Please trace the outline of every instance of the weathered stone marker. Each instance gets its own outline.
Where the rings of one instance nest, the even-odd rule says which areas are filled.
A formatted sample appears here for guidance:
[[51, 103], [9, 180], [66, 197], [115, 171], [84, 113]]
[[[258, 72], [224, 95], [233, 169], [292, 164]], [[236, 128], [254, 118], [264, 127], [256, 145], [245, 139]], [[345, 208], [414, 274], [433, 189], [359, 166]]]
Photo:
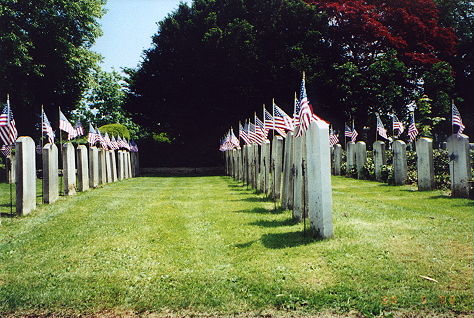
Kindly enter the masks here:
[[58, 172], [58, 150], [55, 144], [48, 143], [43, 147], [42, 152], [43, 184], [42, 182], [43, 194], [43, 202], [47, 204], [54, 203], [59, 197]]
[[76, 194], [76, 175], [75, 154], [75, 150], [73, 144], [68, 142], [62, 145], [63, 149], [62, 153], [63, 173], [63, 187], [64, 195], [68, 196]]
[[117, 177], [117, 165], [116, 156], [116, 152], [115, 150], [111, 150], [110, 154], [111, 154], [112, 173], [112, 181], [115, 182], [116, 182], [118, 178]]
[[87, 191], [89, 188], [89, 170], [88, 151], [86, 146], [84, 145], [79, 145], [77, 148], [77, 184], [78, 191], [82, 191], [80, 192]]
[[347, 142], [346, 147], [346, 171], [347, 169], [346, 174], [349, 174], [351, 170], [352, 169], [356, 167], [356, 160], [355, 156], [356, 154], [355, 147], [355, 143], [351, 141], [352, 142]]
[[312, 233], [316, 238], [326, 239], [333, 236], [332, 207], [332, 196], [330, 155], [329, 136], [329, 127], [326, 123], [320, 122], [313, 122], [306, 133], [308, 137], [306, 145], [307, 155], [308, 203], [308, 213], [310, 221]]
[[98, 148], [99, 168], [99, 185], [102, 185], [106, 183], [107, 182], [106, 167], [106, 150], [101, 148]]
[[342, 146], [339, 144], [335, 144], [333, 147], [333, 155], [334, 159], [333, 161], [334, 165], [333, 169], [334, 173], [334, 175], [339, 176], [341, 175], [342, 155]]
[[16, 161], [16, 165], [15, 169], [16, 175], [16, 211], [18, 215], [27, 215], [36, 208], [36, 179], [35, 148], [35, 144], [32, 138], [28, 137], [19, 137], [16, 141], [15, 149]]
[[407, 165], [406, 146], [405, 142], [399, 140], [394, 141], [392, 146], [393, 148], [393, 165], [394, 173], [395, 185], [402, 185], [406, 184], [407, 178]]
[[293, 132], [289, 132], [285, 140], [284, 152], [283, 175], [281, 199], [282, 208], [287, 209], [292, 208], [293, 182], [292, 168], [293, 164], [293, 144], [294, 136]]
[[131, 156], [129, 151], [125, 152], [127, 153], [127, 160], [128, 174], [129, 178], [132, 178], [132, 169], [131, 160]]
[[272, 146], [274, 151], [272, 151], [273, 169], [273, 185], [272, 196], [273, 200], [280, 200], [281, 196], [281, 184], [282, 172], [283, 162], [282, 164], [283, 156], [283, 138], [280, 136], [274, 136], [273, 142]]
[[304, 180], [302, 172], [303, 162], [303, 150], [305, 138], [302, 136], [300, 137], [296, 137], [294, 141], [294, 191], [293, 214], [293, 219], [297, 221], [301, 221], [303, 217], [304, 201], [303, 195], [304, 187]]
[[95, 147], [90, 147], [89, 150], [89, 184], [90, 188], [97, 188], [99, 183], [99, 158], [98, 149]]
[[447, 148], [450, 158], [449, 168], [450, 167], [451, 188], [453, 197], [464, 198], [469, 198], [470, 190], [469, 180], [471, 180], [471, 166], [469, 154], [469, 137], [463, 134], [459, 135], [455, 134], [449, 137], [447, 141]]
[[263, 175], [264, 173], [263, 180], [264, 184], [263, 189], [265, 193], [265, 194], [269, 195], [270, 191], [270, 180], [271, 160], [271, 155], [270, 151], [271, 147], [270, 142], [269, 140], [265, 140], [262, 146], [264, 158], [263, 161]]
[[124, 179], [124, 163], [123, 152], [122, 150], [118, 150], [117, 155], [117, 164], [118, 180], [120, 181]]
[[7, 183], [10, 184], [14, 184], [16, 181], [16, 158], [14, 153], [12, 153], [6, 160], [6, 169]]
[[374, 166], [375, 173], [375, 177], [377, 181], [382, 181], [382, 166], [386, 165], [386, 144], [382, 141], [375, 141], [373, 144]]
[[434, 187], [434, 172], [433, 149], [433, 143], [432, 139], [428, 138], [421, 138], [416, 142], [417, 164], [417, 174], [418, 190], [423, 191], [431, 191]]
[[105, 151], [106, 169], [106, 181], [107, 183], [111, 183], [113, 179], [112, 176], [112, 164], [111, 159], [110, 150], [103, 150]]
[[360, 180], [363, 176], [363, 170], [365, 163], [366, 165], [367, 158], [367, 154], [366, 143], [362, 141], [358, 141], [355, 146], [356, 160], [356, 164], [357, 176]]

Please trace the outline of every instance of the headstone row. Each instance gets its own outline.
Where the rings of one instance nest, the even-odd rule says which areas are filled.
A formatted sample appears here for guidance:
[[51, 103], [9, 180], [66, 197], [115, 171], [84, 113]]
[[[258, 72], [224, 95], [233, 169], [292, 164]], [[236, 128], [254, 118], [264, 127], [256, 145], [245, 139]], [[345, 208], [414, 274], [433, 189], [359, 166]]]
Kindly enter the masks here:
[[331, 159], [329, 141], [329, 128], [327, 124], [322, 122], [313, 122], [307, 131], [298, 137], [291, 131], [285, 139], [279, 136], [274, 136], [260, 145], [250, 144], [230, 150], [224, 152], [225, 160], [225, 171], [228, 175], [254, 189], [259, 193], [263, 193], [272, 199], [281, 203], [282, 208], [291, 209], [295, 220], [300, 221], [310, 218], [310, 231], [316, 238], [329, 238], [333, 235], [332, 216]]
[[[449, 165], [452, 195], [454, 197], [469, 198], [473, 181], [472, 182], [469, 136], [454, 134], [447, 139], [446, 146], [449, 156]], [[433, 141], [429, 138], [421, 138], [417, 140], [415, 147], [417, 158], [417, 176], [418, 190], [425, 191], [433, 190], [435, 186], [435, 181], [433, 153]], [[365, 143], [361, 141], [355, 143], [349, 141], [346, 145], [346, 166], [349, 173], [355, 171], [358, 178], [362, 178], [363, 168], [367, 160], [367, 152]], [[395, 185], [403, 185], [407, 183], [407, 176], [408, 172], [406, 144], [403, 141], [397, 140], [392, 143], [393, 159], [393, 173]], [[378, 182], [382, 180], [382, 167], [387, 164], [386, 151], [386, 144], [380, 140], [373, 143], [373, 157], [375, 174], [375, 178]], [[337, 144], [333, 146], [332, 170], [334, 175], [341, 175], [341, 171], [343, 150], [341, 145]]]
[[[77, 191], [82, 192], [109, 183], [137, 176], [139, 175], [138, 153], [134, 153], [124, 150], [109, 150], [93, 147], [88, 148], [84, 145], [79, 145], [76, 150], [72, 143], [64, 143], [62, 147], [62, 190], [65, 196], [75, 195]], [[35, 142], [29, 137], [19, 137], [16, 142], [15, 156], [11, 158], [15, 164], [10, 170], [15, 171], [16, 191], [16, 210], [18, 215], [26, 215], [36, 208], [36, 165]], [[43, 202], [47, 204], [55, 202], [59, 197], [59, 174], [60, 176], [58, 149], [56, 145], [47, 143], [42, 149], [43, 193]]]

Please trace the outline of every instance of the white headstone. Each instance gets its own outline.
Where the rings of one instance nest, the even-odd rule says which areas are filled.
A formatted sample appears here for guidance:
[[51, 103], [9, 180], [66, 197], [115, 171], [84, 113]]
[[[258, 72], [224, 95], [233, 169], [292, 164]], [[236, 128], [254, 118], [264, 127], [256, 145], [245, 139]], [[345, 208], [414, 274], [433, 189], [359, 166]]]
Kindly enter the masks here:
[[86, 146], [84, 145], [79, 145], [77, 148], [77, 175], [78, 187], [78, 191], [87, 191], [89, 188], [89, 175], [88, 154], [88, 150]]
[[102, 185], [106, 183], [107, 182], [106, 167], [106, 150], [102, 149], [103, 148], [98, 148], [99, 169], [99, 185]]
[[326, 123], [319, 121], [310, 124], [309, 129], [306, 133], [308, 137], [306, 144], [307, 154], [307, 159], [308, 199], [309, 217], [312, 231], [314, 236], [318, 238], [326, 239], [333, 236], [332, 209], [332, 194], [330, 162], [329, 127]]
[[399, 140], [394, 141], [392, 146], [393, 148], [393, 165], [394, 173], [395, 185], [402, 185], [406, 184], [407, 180], [407, 165], [406, 146], [405, 142]]
[[367, 158], [367, 154], [366, 143], [362, 141], [358, 141], [355, 146], [356, 151], [356, 162], [357, 176], [360, 180], [363, 176], [363, 170], [365, 163], [366, 165]]
[[97, 188], [99, 183], [99, 156], [97, 147], [90, 147], [89, 150], [89, 184], [90, 188]]
[[347, 149], [346, 153], [346, 157], [347, 163], [346, 165], [347, 169], [346, 174], [350, 174], [348, 173], [352, 170], [350, 169], [356, 168], [356, 159], [355, 155], [356, 153], [355, 148], [355, 143], [351, 141], [346, 144], [346, 149]]
[[117, 167], [116, 152], [115, 150], [111, 150], [111, 154], [112, 172], [112, 181], [115, 182], [118, 180], [117, 173]]
[[63, 175], [63, 187], [64, 195], [68, 196], [76, 194], [76, 174], [75, 155], [75, 151], [74, 147], [72, 143], [69, 142], [62, 145], [63, 149], [62, 151]]
[[453, 197], [462, 198], [469, 198], [470, 192], [470, 187], [469, 182], [472, 178], [471, 171], [471, 161], [469, 155], [469, 137], [463, 134], [459, 135], [455, 134], [449, 137], [447, 141], [447, 149], [450, 157], [450, 161], [449, 165], [450, 169], [451, 187]]
[[374, 166], [375, 173], [375, 177], [377, 181], [382, 181], [382, 166], [386, 165], [386, 146], [384, 142], [382, 141], [375, 141], [373, 144]]
[[16, 141], [15, 151], [16, 159], [16, 165], [15, 169], [16, 175], [16, 210], [18, 215], [27, 215], [36, 208], [36, 174], [35, 151], [35, 144], [32, 138], [28, 137], [19, 137]]
[[55, 144], [48, 143], [43, 147], [42, 152], [43, 181], [42, 188], [43, 186], [43, 202], [47, 204], [53, 203], [59, 198], [58, 169], [58, 150]]
[[305, 139], [302, 135], [301, 137], [295, 137], [294, 142], [294, 191], [293, 214], [293, 219], [300, 222], [303, 218], [304, 202], [303, 194], [304, 188], [304, 180], [302, 172], [303, 158], [303, 147], [305, 147]]
[[333, 172], [334, 170], [334, 175], [339, 176], [341, 175], [342, 155], [342, 146], [339, 144], [335, 144], [333, 147], [333, 152], [334, 159], [333, 161], [334, 165]]
[[433, 190], [434, 186], [434, 172], [433, 149], [433, 143], [432, 139], [428, 138], [421, 138], [416, 142], [417, 164], [417, 174], [418, 190], [423, 191], [428, 191]]
[[280, 200], [281, 198], [282, 170], [283, 166], [283, 138], [280, 136], [274, 136], [273, 141], [272, 147], [273, 149], [272, 153], [273, 167], [273, 181], [272, 179], [273, 185], [272, 193], [273, 195], [273, 200]]
[[293, 146], [294, 136], [293, 132], [289, 132], [285, 140], [284, 153], [283, 176], [281, 200], [283, 210], [284, 209], [291, 209], [292, 207], [293, 184]]

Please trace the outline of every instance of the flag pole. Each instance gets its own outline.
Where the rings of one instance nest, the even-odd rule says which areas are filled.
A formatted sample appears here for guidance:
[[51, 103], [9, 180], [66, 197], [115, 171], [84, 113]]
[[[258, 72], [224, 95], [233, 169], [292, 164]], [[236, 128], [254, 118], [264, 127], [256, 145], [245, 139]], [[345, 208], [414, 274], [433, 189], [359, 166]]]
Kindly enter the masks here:
[[453, 114], [453, 109], [454, 101], [452, 98], [452, 103], [451, 112], [452, 116], [451, 121], [452, 134], [454, 134], [454, 129]]
[[64, 171], [63, 162], [62, 158], [63, 158], [62, 139], [62, 134], [60, 126], [61, 118], [61, 110], [60, 106], [58, 106], [59, 116], [58, 126], [59, 134], [59, 144], [61, 160], [61, 170], [60, 187], [60, 194], [63, 194], [64, 196], [63, 189], [63, 185]]
[[[40, 141], [41, 145], [41, 157], [43, 161], [44, 159], [42, 156], [42, 150], [44, 146], [43, 143], [43, 130], [44, 120], [44, 116], [43, 103], [41, 106], [41, 128], [40, 126], [41, 132], [41, 137]], [[44, 192], [43, 190], [44, 178], [42, 178], [41, 196], [44, 200]]]
[[[12, 152], [12, 148], [10, 148], [10, 158], [9, 162], [10, 166], [10, 178], [9, 182], [10, 186], [10, 214], [13, 215], [13, 199], [12, 180], [12, 167], [13, 169], [11, 150]], [[9, 95], [7, 92], [7, 104], [8, 112], [7, 116], [8, 124], [9, 126], [10, 120], [10, 116], [9, 116], [11, 111], [10, 108], [10, 104]]]
[[375, 137], [375, 141], [378, 141], [378, 113], [376, 113], [376, 124]]

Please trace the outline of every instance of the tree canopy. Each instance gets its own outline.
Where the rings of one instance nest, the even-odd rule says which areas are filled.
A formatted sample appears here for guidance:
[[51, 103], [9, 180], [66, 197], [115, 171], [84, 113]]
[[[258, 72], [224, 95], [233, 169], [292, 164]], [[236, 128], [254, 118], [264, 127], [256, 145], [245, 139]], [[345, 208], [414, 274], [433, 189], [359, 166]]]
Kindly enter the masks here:
[[[46, 111], [56, 113], [59, 106], [66, 112], [75, 108], [78, 104], [87, 85], [90, 72], [99, 60], [100, 56], [89, 50], [95, 40], [100, 34], [98, 20], [103, 14], [104, 0], [0, 0], [0, 99], [4, 100], [8, 92], [15, 110], [14, 117], [23, 134], [33, 134], [38, 120], [32, 113], [39, 114], [42, 103]], [[56, 117], [50, 120], [57, 121]]]
[[291, 114], [293, 95], [299, 85], [302, 71], [306, 71], [308, 94], [317, 114], [332, 122], [336, 128], [342, 129], [344, 121], [354, 118], [359, 126], [374, 126], [374, 111], [386, 115], [393, 112], [402, 118], [407, 114], [406, 105], [426, 93], [442, 96], [432, 108], [436, 116], [449, 116], [450, 99], [455, 97], [452, 81], [451, 62], [457, 46], [456, 36], [451, 25], [441, 23], [443, 18], [432, 0], [353, 0], [317, 1], [288, 0], [268, 1], [244, 0], [194, 0], [191, 6], [182, 3], [177, 10], [160, 22], [151, 48], [144, 52], [144, 60], [139, 68], [130, 72], [130, 90], [125, 105], [138, 123], [155, 131], [165, 131], [173, 138], [176, 152], [193, 154], [187, 157], [192, 162], [212, 162], [217, 140], [230, 126], [252, 116], [255, 111], [261, 116], [262, 104], [270, 104], [272, 98]]

